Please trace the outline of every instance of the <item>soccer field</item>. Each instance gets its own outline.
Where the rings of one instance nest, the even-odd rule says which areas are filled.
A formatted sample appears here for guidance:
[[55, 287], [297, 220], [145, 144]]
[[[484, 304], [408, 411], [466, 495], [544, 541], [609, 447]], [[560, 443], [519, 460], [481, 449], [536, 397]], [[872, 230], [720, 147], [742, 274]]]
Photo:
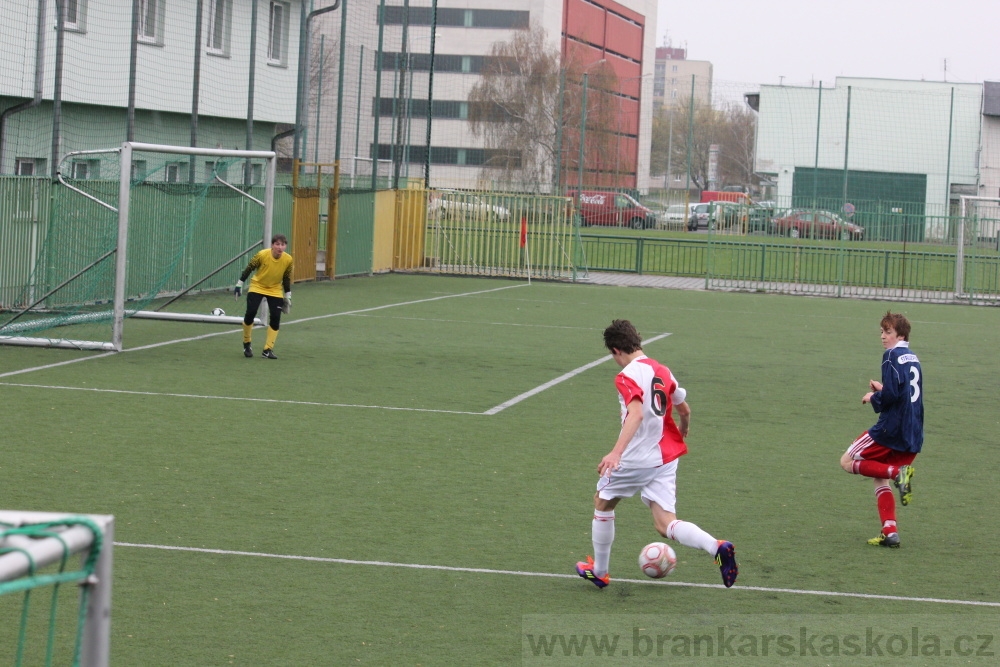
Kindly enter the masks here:
[[[885, 664], [888, 659], [906, 664], [995, 664], [1000, 647], [1000, 536], [995, 478], [1000, 465], [1000, 420], [996, 396], [1000, 374], [1000, 309], [403, 275], [388, 275], [295, 286], [295, 309], [282, 322], [276, 361], [242, 356], [239, 327], [128, 320], [123, 354], [0, 347], [0, 400], [5, 407], [2, 509], [114, 514], [116, 518], [111, 644], [113, 665]], [[678, 515], [735, 544], [741, 572], [734, 588], [723, 588], [718, 569], [705, 553], [674, 544], [680, 565], [664, 583], [644, 578], [635, 561], [643, 544], [660, 539], [638, 497], [618, 505], [610, 586], [602, 591], [575, 576], [574, 563], [592, 552], [590, 533], [596, 465], [618, 436], [617, 369], [602, 345], [601, 331], [614, 318], [630, 318], [648, 341], [644, 351], [669, 366], [688, 393], [692, 428], [678, 474]], [[879, 529], [871, 481], [841, 471], [838, 457], [876, 417], [860, 400], [880, 369], [879, 319], [889, 307], [904, 312], [914, 324], [910, 342], [924, 369], [925, 449], [915, 462], [914, 501], [896, 508], [903, 548], [889, 551], [865, 544]], [[173, 304], [180, 311], [242, 313], [230, 295], [201, 295]], [[17, 604], [0, 599], [0, 662], [11, 662]], [[794, 653], [753, 648], [741, 636], [783, 635], [794, 636]], [[865, 628], [889, 625], [873, 655]], [[712, 637], [684, 653], [676, 636]], [[861, 653], [850, 654], [845, 638], [860, 628]], [[821, 652], [826, 635], [838, 638], [838, 654]], [[820, 637], [800, 645], [800, 626]], [[253, 348], [259, 356], [264, 331], [257, 329]], [[892, 642], [894, 623], [908, 646]], [[934, 654], [931, 629], [942, 641]]]

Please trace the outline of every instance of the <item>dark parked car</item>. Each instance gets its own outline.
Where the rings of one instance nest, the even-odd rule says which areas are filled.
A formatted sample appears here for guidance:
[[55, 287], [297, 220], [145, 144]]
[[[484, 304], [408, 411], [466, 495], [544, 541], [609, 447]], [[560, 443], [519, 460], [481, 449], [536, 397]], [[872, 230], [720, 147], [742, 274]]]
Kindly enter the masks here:
[[772, 220], [772, 227], [775, 234], [798, 238], [861, 240], [865, 231], [863, 227], [844, 220], [836, 214], [828, 211], [818, 211], [803, 209], [791, 209], [783, 215]]

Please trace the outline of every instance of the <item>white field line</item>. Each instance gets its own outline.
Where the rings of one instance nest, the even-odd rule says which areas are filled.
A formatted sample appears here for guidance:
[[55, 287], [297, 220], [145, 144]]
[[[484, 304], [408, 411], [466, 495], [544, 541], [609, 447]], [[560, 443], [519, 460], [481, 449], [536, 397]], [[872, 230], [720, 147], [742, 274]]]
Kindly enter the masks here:
[[[553, 573], [461, 567], [380, 561], [372, 561], [336, 558], [291, 555], [177, 546], [115, 542], [113, 546], [211, 554], [229, 556], [241, 556], [351, 565], [356, 565], [484, 574], [510, 575], [532, 577], [576, 579], [576, 574]], [[917, 602], [989, 607], [1000, 607], [1000, 602], [993, 602], [922, 597], [795, 589], [737, 585], [731, 590], [867, 599], [909, 602]], [[643, 579], [616, 579], [617, 582], [652, 585], [715, 589], [726, 589], [722, 584], [711, 584]]]
[[156, 392], [97, 388], [0, 382], [0, 386], [79, 391], [146, 396], [173, 397], [177, 398], [242, 401], [265, 403], [328, 407], [358, 408], [403, 411], [424, 412], [469, 415], [484, 415], [480, 412], [384, 406], [357, 404], [334, 403], [249, 397], [243, 397]]
[[[494, 415], [543, 391], [578, 375], [607, 361], [612, 359], [611, 355], [607, 355], [562, 375], [548, 382], [538, 386], [513, 398], [485, 411], [483, 414], [488, 415]], [[670, 335], [670, 333], [665, 333], [643, 341], [644, 344], [650, 343]]]
[[[97, 388], [5, 382], [0, 382], [0, 386], [77, 391], [147, 396], [157, 396], [196, 399], [243, 401], [311, 406], [374, 409], [482, 416], [492, 416], [543, 391], [610, 360], [611, 356], [607, 355], [562, 375], [483, 412], [463, 411], [425, 408], [416, 408], [370, 405], [305, 401], [251, 397], [240, 397], [213, 395], [206, 395]], [[654, 342], [671, 334], [666, 333], [644, 340], [644, 344]], [[220, 335], [216, 333], [208, 335]]]
[[[528, 286], [526, 283], [464, 293], [452, 294], [361, 309], [299, 319], [285, 322], [286, 326], [298, 323], [349, 315], [353, 315], [381, 310], [394, 307], [412, 305], [459, 297], [471, 296]], [[45, 365], [41, 366], [0, 373], [1, 378], [38, 371], [115, 355], [117, 352], [108, 352]], [[167, 341], [133, 348], [124, 349], [121, 353], [141, 351], [178, 343], [189, 342], [210, 338], [215, 336], [239, 333], [240, 328]]]

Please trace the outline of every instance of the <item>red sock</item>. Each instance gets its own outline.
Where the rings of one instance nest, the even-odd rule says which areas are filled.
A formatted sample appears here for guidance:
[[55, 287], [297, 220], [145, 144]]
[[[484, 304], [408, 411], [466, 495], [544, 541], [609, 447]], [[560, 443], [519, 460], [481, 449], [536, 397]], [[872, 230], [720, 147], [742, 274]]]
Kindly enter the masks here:
[[894, 495], [890, 487], [886, 486], [881, 486], [875, 489], [875, 493], [880, 520], [882, 527], [882, 532], [887, 535], [896, 531], [895, 500]]
[[854, 463], [854, 473], [869, 477], [880, 479], [893, 479], [898, 471], [898, 467], [874, 461], [861, 460]]

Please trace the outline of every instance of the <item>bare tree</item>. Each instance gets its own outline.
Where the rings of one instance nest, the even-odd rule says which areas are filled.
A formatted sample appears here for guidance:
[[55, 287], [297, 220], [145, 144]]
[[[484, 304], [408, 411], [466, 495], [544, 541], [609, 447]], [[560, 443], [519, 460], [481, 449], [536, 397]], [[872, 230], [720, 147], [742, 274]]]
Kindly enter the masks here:
[[[690, 185], [698, 190], [708, 187], [708, 169], [710, 145], [719, 145], [718, 185], [749, 185], [753, 180], [754, 149], [756, 118], [752, 112], [735, 103], [728, 104], [721, 109], [715, 109], [697, 100], [692, 105], [689, 100], [682, 100], [672, 111], [673, 119], [671, 124], [667, 111], [654, 118], [651, 153], [651, 170], [655, 173], [666, 173], [669, 150], [673, 150], [669, 160], [672, 173], [686, 173], [690, 158]], [[673, 138], [669, 129], [672, 124]]]
[[[483, 137], [487, 152], [484, 170], [495, 180], [511, 188], [537, 192], [560, 186], [561, 170], [576, 168], [582, 124], [583, 73], [588, 69], [571, 56], [563, 60], [559, 51], [548, 44], [544, 28], [534, 26], [516, 34], [511, 40], [494, 44], [480, 77], [468, 96], [470, 125], [473, 133]], [[585, 166], [589, 172], [621, 168], [610, 149], [617, 110], [615, 76], [610, 67], [604, 63], [588, 72], [588, 87]]]

